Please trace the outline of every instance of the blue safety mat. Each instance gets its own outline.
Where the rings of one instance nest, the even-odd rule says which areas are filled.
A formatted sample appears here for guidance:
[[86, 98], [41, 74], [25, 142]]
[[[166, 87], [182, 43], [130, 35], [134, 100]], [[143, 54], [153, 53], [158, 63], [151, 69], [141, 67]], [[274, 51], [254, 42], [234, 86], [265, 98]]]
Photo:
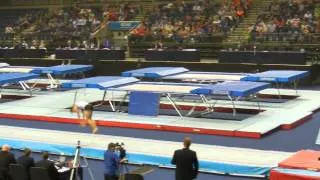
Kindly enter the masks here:
[[[228, 174], [238, 174], [258, 176], [259, 175], [265, 175], [269, 174], [270, 167], [262, 167], [243, 165], [234, 164], [230, 163], [212, 162], [200, 160], [199, 163], [200, 167], [199, 168], [200, 171], [211, 172], [216, 172]], [[29, 141], [14, 140], [6, 139], [0, 139], [0, 145], [7, 144], [14, 149], [23, 149], [27, 147], [31, 149], [35, 152], [39, 152], [46, 151], [56, 154], [62, 154], [70, 156], [74, 155], [76, 150], [76, 145], [62, 145], [45, 143]], [[173, 167], [171, 164], [171, 157], [167, 157], [156, 155], [142, 154], [127, 152], [127, 158], [129, 161], [129, 163], [136, 164], [144, 164], [160, 166]], [[86, 147], [82, 147], [80, 152], [81, 156], [97, 159], [103, 159], [104, 157], [103, 155], [105, 150], [101, 149], [97, 149]]]
[[297, 71], [279, 70], [270, 70], [272, 71], [267, 71], [260, 73], [249, 75], [243, 78], [241, 78], [241, 81], [251, 81], [258, 82], [256, 81], [266, 82], [285, 83], [289, 83], [303, 78], [308, 76], [310, 72], [306, 71]]
[[128, 114], [137, 115], [151, 116], [155, 116], [159, 115], [160, 97], [161, 94], [159, 93], [143, 92], [131, 92], [129, 101]]
[[40, 76], [38, 74], [26, 73], [3, 73], [1, 74], [0, 75], [0, 84], [2, 85], [8, 83], [16, 83], [20, 81], [24, 81], [37, 78], [38, 77]]
[[139, 80], [133, 77], [129, 77], [113, 76], [96, 76], [98, 77], [87, 78], [73, 81], [64, 83], [62, 83], [62, 88], [95, 88], [104, 90], [105, 89], [111, 88], [115, 88], [119, 86], [130, 84], [136, 82], [140, 81]]
[[166, 76], [177, 74], [189, 71], [188, 69], [181, 67], [152, 67], [148, 68], [145, 68], [128, 71], [122, 72], [122, 76], [127, 77], [136, 77], [153, 78], [160, 78]]
[[279, 172], [287, 174], [291, 174], [304, 176], [308, 176], [319, 177], [320, 179], [320, 172], [313, 171], [307, 170], [292, 169], [278, 168], [273, 169]]
[[93, 68], [93, 66], [91, 65], [57, 65], [59, 66], [43, 67], [39, 68], [35, 68], [35, 69], [31, 71], [31, 73], [40, 74], [49, 74], [56, 75], [67, 74], [83, 72], [92, 70]]
[[253, 94], [270, 87], [272, 85], [268, 83], [259, 82], [255, 82], [235, 81], [228, 81], [230, 82], [225, 82], [212, 85], [207, 85], [193, 90], [192, 89], [190, 93], [194, 94], [211, 95], [228, 95], [234, 97], [244, 97]]

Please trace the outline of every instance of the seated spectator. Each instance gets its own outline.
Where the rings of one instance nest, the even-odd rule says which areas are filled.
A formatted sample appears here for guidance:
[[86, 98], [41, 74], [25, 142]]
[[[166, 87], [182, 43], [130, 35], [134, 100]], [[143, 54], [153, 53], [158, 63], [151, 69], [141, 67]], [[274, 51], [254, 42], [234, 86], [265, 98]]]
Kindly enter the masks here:
[[45, 46], [44, 40], [41, 40], [39, 45], [39, 49], [46, 49], [46, 44]]
[[257, 26], [256, 25], [252, 25], [248, 27], [248, 37], [249, 41], [256, 42], [257, 32]]
[[36, 161], [35, 167], [40, 167], [45, 169], [48, 170], [49, 176], [51, 180], [59, 180], [59, 175], [57, 170], [54, 165], [54, 162], [53, 162], [49, 160], [48, 161], [49, 155], [49, 153], [44, 151], [42, 155], [43, 159], [37, 162]]
[[316, 33], [320, 33], [320, 17], [319, 16], [317, 22], [318, 22], [315, 29], [317, 29], [315, 31]]
[[144, 25], [143, 24], [141, 25], [137, 28], [133, 30], [131, 34], [138, 36], [144, 36], [145, 34], [146, 29]]
[[236, 15], [237, 17], [242, 18], [244, 15], [244, 9], [242, 7], [238, 6], [236, 11]]
[[161, 40], [157, 40], [159, 41], [156, 41], [154, 49], [163, 49], [163, 42], [162, 44]]
[[16, 160], [13, 154], [11, 153], [10, 152], [10, 146], [8, 145], [4, 145], [1, 147], [0, 158], [0, 169], [1, 169], [0, 173], [2, 173], [5, 179], [3, 180], [9, 180], [11, 179], [9, 175], [9, 165], [11, 164], [15, 164], [16, 162]]
[[297, 16], [299, 15], [295, 15], [292, 19], [289, 19], [287, 24], [288, 24], [291, 29], [292, 32], [295, 33], [300, 31], [301, 23], [301, 21], [299, 17]]
[[199, 1], [193, 6], [193, 11], [202, 11], [203, 10]]
[[21, 44], [21, 48], [24, 49], [28, 49], [29, 47], [28, 43], [25, 41], [24, 40]]
[[12, 28], [13, 27], [9, 25], [5, 27], [5, 34], [13, 34], [14, 33], [14, 29]]
[[308, 11], [304, 14], [304, 18], [308, 21], [312, 20], [313, 16], [311, 12], [309, 11]]
[[26, 171], [30, 178], [29, 171], [30, 167], [34, 167], [35, 165], [34, 160], [31, 156], [30, 158], [31, 152], [32, 151], [28, 148], [25, 148], [24, 150], [24, 154], [17, 159], [17, 164], [19, 164], [23, 165], [26, 169]]
[[268, 35], [267, 33], [267, 38], [273, 39], [274, 38], [274, 34], [276, 31], [276, 27], [277, 29], [276, 23], [275, 25], [273, 21], [269, 21], [269, 23], [268, 21], [266, 25], [267, 31]]

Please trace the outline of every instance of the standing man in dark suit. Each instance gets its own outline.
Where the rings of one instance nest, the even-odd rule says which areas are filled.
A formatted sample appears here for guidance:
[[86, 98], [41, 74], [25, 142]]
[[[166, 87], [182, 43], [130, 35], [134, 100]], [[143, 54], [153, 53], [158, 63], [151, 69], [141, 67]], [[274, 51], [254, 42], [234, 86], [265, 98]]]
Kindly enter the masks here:
[[184, 148], [175, 151], [174, 154], [173, 158], [171, 162], [172, 164], [176, 165], [176, 173], [175, 171], [176, 180], [191, 180], [196, 178], [198, 173], [198, 168], [199, 168], [197, 156], [195, 151], [190, 150], [189, 148], [191, 144], [191, 140], [189, 137], [185, 137], [183, 144], [184, 144]]
[[14, 155], [11, 153], [10, 152], [10, 146], [8, 145], [3, 145], [1, 149], [0, 156], [0, 180], [1, 178], [5, 180], [9, 180], [12, 178], [9, 175], [9, 165], [11, 164], [15, 164], [16, 162]]
[[54, 165], [54, 162], [53, 162], [49, 160], [48, 161], [49, 155], [49, 153], [47, 152], [43, 152], [43, 155], [42, 153], [43, 160], [38, 161], [35, 165], [36, 167], [40, 167], [48, 170], [49, 175], [51, 180], [59, 180], [59, 175], [57, 170]]
[[24, 150], [24, 154], [17, 159], [17, 164], [20, 164], [24, 166], [26, 170], [26, 171], [30, 178], [29, 172], [30, 168], [30, 167], [34, 167], [35, 165], [34, 160], [31, 156], [30, 158], [31, 152], [32, 151], [28, 148], [25, 148]]

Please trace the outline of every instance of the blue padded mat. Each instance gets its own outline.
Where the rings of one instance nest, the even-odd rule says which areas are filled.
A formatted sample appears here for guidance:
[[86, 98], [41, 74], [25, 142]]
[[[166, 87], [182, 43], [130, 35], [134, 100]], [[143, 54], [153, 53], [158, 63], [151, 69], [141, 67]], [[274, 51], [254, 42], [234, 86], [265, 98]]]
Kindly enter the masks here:
[[91, 65], [59, 65], [57, 66], [47, 67], [35, 68], [35, 69], [31, 71], [31, 73], [40, 74], [49, 74], [47, 73], [54, 75], [66, 74], [75, 73], [83, 72], [92, 70], [93, 68], [93, 66]]
[[153, 78], [160, 78], [166, 76], [177, 74], [189, 71], [188, 69], [181, 67], [152, 67], [148, 68], [145, 68], [128, 71], [122, 72], [122, 76], [127, 77], [136, 77]]
[[241, 78], [241, 81], [251, 81], [258, 82], [256, 81], [267, 82], [288, 83], [289, 83], [293, 81], [301, 79], [308, 76], [310, 72], [306, 71], [297, 71], [279, 70], [270, 70], [272, 71], [267, 71], [260, 73], [249, 75], [243, 78]]
[[[233, 163], [214, 162], [202, 160], [199, 160], [199, 170], [206, 172], [216, 172], [233, 174], [258, 175], [266, 175], [270, 172], [270, 167], [244, 165], [232, 164]], [[64, 154], [69, 156], [73, 156], [76, 150], [75, 145], [63, 145], [46, 143], [29, 141], [22, 140], [6, 139], [0, 138], [0, 145], [6, 144], [10, 145], [13, 149], [23, 149], [27, 147], [31, 149], [36, 152], [49, 151], [47, 152], [58, 154]], [[140, 154], [132, 152], [127, 152], [127, 158], [130, 163], [137, 164], [145, 164], [159, 166], [169, 167], [173, 167], [170, 162], [172, 157], [168, 157], [150, 154]], [[104, 159], [103, 154], [105, 150], [88, 147], [83, 147], [80, 152], [81, 156], [90, 158], [99, 159]]]
[[241, 97], [248, 96], [248, 95], [256, 93], [267, 88], [271, 86], [271, 84], [267, 83], [260, 82], [256, 82], [236, 81], [228, 81], [230, 82], [225, 82], [212, 85], [203, 86], [203, 87], [192, 90], [190, 93], [194, 94], [213, 95], [229, 95], [233, 97]]
[[73, 81], [65, 83], [62, 84], [62, 88], [92, 88], [103, 89], [114, 88], [119, 86], [126, 85], [131, 83], [138, 82], [139, 80], [133, 77], [129, 77], [113, 76], [96, 76], [98, 77], [87, 78]]
[[160, 97], [161, 94], [157, 93], [147, 92], [131, 92], [129, 102], [128, 110], [128, 114], [137, 115], [151, 116], [155, 116], [159, 115]]
[[32, 79], [39, 77], [39, 75], [38, 74], [26, 73], [4, 73], [0, 74], [0, 84], [3, 85], [1, 84], [11, 83], [15, 83], [20, 81], [24, 81]]

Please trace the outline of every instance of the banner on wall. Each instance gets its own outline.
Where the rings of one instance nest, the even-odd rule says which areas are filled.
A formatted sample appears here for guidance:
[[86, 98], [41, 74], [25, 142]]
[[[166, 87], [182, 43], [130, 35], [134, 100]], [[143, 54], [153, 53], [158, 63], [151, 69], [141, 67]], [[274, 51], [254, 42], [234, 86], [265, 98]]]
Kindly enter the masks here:
[[110, 23], [109, 21], [108, 27], [110, 30], [117, 31], [128, 31], [132, 29], [140, 24], [140, 21], [111, 21]]

